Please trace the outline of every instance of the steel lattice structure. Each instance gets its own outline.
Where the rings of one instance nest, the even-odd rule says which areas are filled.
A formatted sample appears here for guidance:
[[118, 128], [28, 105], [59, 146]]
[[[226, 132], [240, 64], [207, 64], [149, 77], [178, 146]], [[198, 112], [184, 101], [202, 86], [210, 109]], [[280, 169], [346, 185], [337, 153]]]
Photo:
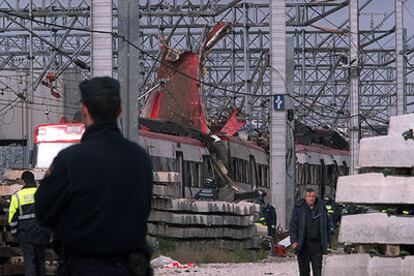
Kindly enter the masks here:
[[[409, 108], [414, 92], [412, 81], [414, 74], [412, 62], [414, 51], [410, 46], [410, 39], [404, 30], [402, 17], [404, 9], [393, 3], [386, 13], [375, 14], [375, 4], [381, 0], [359, 0], [359, 28], [356, 41], [350, 33], [349, 0], [327, 1], [296, 1], [288, 0], [286, 6], [287, 36], [293, 39], [294, 63], [293, 85], [288, 88], [297, 118], [312, 126], [329, 126], [347, 134], [350, 116], [350, 69], [356, 63], [359, 83], [359, 109], [358, 120], [364, 135], [381, 132], [389, 116], [397, 113], [397, 91], [405, 91], [404, 108]], [[233, 30], [209, 53], [204, 81], [213, 85], [203, 85], [203, 94], [209, 116], [217, 116], [230, 105], [243, 108], [248, 117], [249, 127], [267, 129], [271, 99], [262, 95], [270, 95], [270, 69], [269, 0], [246, 1], [212, 0], [139, 0], [139, 22], [140, 46], [146, 53], [141, 56], [141, 72], [135, 72], [142, 77], [141, 89], [137, 93], [143, 93], [155, 85], [155, 76], [158, 64], [146, 54], [158, 57], [160, 36], [166, 37], [171, 48], [195, 51], [201, 42], [201, 38], [215, 22], [230, 22]], [[5, 72], [16, 72], [30, 76], [26, 82], [26, 88], [19, 92], [24, 94], [33, 89], [33, 97], [37, 96], [37, 88], [47, 72], [52, 71], [60, 73], [74, 70], [82, 76], [88, 76], [88, 70], [79, 66], [79, 61], [90, 64], [90, 33], [81, 30], [90, 30], [90, 1], [80, 0], [1, 0], [0, 8], [0, 71]], [[115, 73], [117, 68], [117, 44], [126, 42], [114, 38]], [[360, 50], [356, 59], [350, 56], [351, 43]], [[114, 32], [117, 32], [117, 1], [114, 1]], [[77, 30], [47, 25], [41, 22], [71, 27]], [[227, 92], [219, 88], [225, 88], [234, 92]], [[69, 99], [69, 91], [64, 91]]]

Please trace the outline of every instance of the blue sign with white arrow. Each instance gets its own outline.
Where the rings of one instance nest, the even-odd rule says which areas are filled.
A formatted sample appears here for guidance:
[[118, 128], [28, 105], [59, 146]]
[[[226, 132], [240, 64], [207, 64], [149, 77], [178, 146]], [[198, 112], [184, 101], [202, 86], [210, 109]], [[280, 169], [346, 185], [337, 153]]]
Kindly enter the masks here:
[[273, 98], [273, 106], [275, 111], [284, 111], [285, 109], [285, 96], [283, 95], [274, 95]]

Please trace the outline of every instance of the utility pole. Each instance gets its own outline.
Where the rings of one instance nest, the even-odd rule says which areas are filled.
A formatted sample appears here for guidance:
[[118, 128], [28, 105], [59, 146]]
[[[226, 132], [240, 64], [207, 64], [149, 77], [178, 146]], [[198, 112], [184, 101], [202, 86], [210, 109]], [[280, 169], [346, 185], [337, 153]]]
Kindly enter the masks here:
[[353, 175], [357, 173], [357, 168], [358, 149], [360, 132], [359, 127], [359, 19], [358, 0], [350, 0], [349, 5], [350, 13], [350, 33], [349, 37], [350, 41], [350, 56], [349, 61], [350, 67], [349, 71], [350, 77], [349, 93], [350, 97], [350, 149], [351, 153], [350, 168], [350, 174]]
[[[251, 88], [250, 63], [249, 39], [249, 27], [248, 23], [249, 23], [248, 19], [249, 11], [248, 3], [244, 3], [243, 6], [244, 13], [243, 20], [243, 40], [244, 48], [243, 46], [244, 64], [244, 85], [246, 93], [251, 94], [252, 90]], [[246, 111], [250, 115], [252, 111], [252, 106], [250, 103], [251, 99], [252, 98], [246, 95], [244, 101], [245, 101]]]
[[[295, 202], [295, 186], [296, 164], [295, 141], [295, 128], [294, 115], [293, 111], [294, 109], [292, 101], [287, 101], [286, 106], [287, 110], [286, 131], [286, 200], [286, 222], [288, 226], [289, 221]], [[290, 94], [294, 87], [294, 38], [289, 36], [286, 40], [286, 87], [287, 89], [286, 93], [290, 100]]]
[[397, 115], [401, 115], [407, 112], [406, 107], [405, 89], [404, 76], [404, 62], [404, 40], [403, 17], [403, 0], [395, 0], [395, 24], [396, 28], [395, 33], [395, 47], [396, 69], [396, 84], [397, 106]]
[[286, 71], [286, 42], [285, 9], [285, 0], [274, 0], [269, 1], [270, 7], [271, 61], [271, 88], [272, 100], [270, 130], [270, 169], [271, 199], [272, 203], [275, 207], [278, 219], [282, 228], [287, 230], [286, 197], [286, 164], [287, 142], [287, 135], [286, 126], [287, 128], [286, 95], [286, 83], [285, 79]]
[[[119, 1], [118, 8], [119, 32], [121, 37], [118, 41], [119, 45], [118, 58], [118, 65], [119, 79], [121, 86], [121, 96], [123, 104], [122, 129], [124, 136], [131, 141], [138, 142], [138, 121], [139, 117], [138, 102], [138, 98], [141, 86], [143, 81], [143, 77], [140, 73], [140, 52], [129, 43], [140, 46], [139, 15], [139, 8], [138, 1], [134, 0], [124, 0]], [[131, 43], [124, 41], [122, 37], [126, 39]]]
[[[33, 112], [31, 104], [34, 99], [34, 92], [33, 85], [34, 75], [33, 77], [34, 71], [33, 64], [34, 60], [33, 47], [33, 22], [34, 21], [30, 20], [29, 25], [29, 38], [30, 42], [29, 51], [29, 71], [28, 88], [25, 94], [26, 119], [26, 144], [25, 167], [29, 167], [32, 162], [31, 158], [33, 150], [33, 142], [34, 144], [33, 137]], [[29, 17], [32, 18], [33, 8], [33, 2], [34, 1], [30, 0], [29, 5]]]
[[113, 0], [91, 0], [91, 29], [94, 31], [107, 32], [105, 33], [92, 32], [92, 50], [91, 48], [92, 56], [92, 65], [91, 72], [93, 77], [104, 76], [108, 76], [112, 77], [113, 71], [113, 54], [112, 41], [113, 19]]

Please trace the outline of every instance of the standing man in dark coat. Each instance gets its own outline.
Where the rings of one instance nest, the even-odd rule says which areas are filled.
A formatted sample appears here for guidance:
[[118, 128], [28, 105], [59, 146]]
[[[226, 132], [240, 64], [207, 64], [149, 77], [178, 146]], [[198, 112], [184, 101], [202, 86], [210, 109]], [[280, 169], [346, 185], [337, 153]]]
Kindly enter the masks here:
[[35, 178], [33, 173], [29, 171], [24, 171], [21, 178], [25, 183], [24, 187], [12, 196], [9, 208], [9, 216], [8, 218], [11, 232], [16, 238], [22, 250], [24, 259], [25, 273], [26, 276], [45, 276], [45, 262], [46, 246], [50, 241], [50, 230], [40, 227], [35, 218], [35, 203], [34, 198], [37, 188]]
[[81, 98], [81, 114], [86, 127], [81, 143], [62, 150], [54, 160], [36, 194], [36, 216], [40, 224], [52, 228], [59, 248], [61, 261], [58, 275], [92, 275], [153, 275], [149, 265], [150, 256], [146, 244], [147, 222], [151, 206], [153, 172], [149, 156], [140, 146], [122, 137], [116, 121], [121, 113], [120, 86], [117, 80], [109, 77], [99, 77], [84, 81], [80, 84]]
[[322, 269], [322, 255], [327, 253], [328, 247], [330, 240], [330, 225], [327, 210], [323, 201], [317, 198], [313, 189], [307, 189], [305, 195], [304, 199], [300, 200], [295, 206], [291, 216], [289, 233], [292, 245], [298, 258], [300, 276], [310, 276], [310, 263], [312, 263], [313, 276], [320, 276]]

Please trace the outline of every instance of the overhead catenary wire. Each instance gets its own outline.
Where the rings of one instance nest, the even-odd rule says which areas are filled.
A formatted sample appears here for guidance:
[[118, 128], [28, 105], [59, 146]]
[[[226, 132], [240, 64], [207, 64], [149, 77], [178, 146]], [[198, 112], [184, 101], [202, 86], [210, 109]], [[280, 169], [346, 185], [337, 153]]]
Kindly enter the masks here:
[[[41, 109], [40, 107], [46, 106], [45, 105], [37, 103], [28, 103], [33, 106], [30, 108], [35, 111], [53, 113], [61, 115], [68, 115], [67, 112], [61, 111], [54, 109], [50, 109], [50, 107], [47, 109]], [[0, 111], [2, 116], [15, 108], [25, 108], [19, 105], [27, 103], [20, 100], [21, 101], [14, 102], [14, 104], [13, 104], [10, 102], [7, 103]], [[78, 109], [72, 108], [71, 107], [71, 111], [78, 111]], [[62, 108], [62, 106], [60, 106], [56, 108]], [[2, 104], [1, 101], [3, 100], [0, 100], [0, 105]], [[38, 108], [35, 107], [37, 106]]]
[[[59, 28], [63, 30], [72, 30], [82, 32], [96, 33], [109, 34], [116, 38], [121, 39], [125, 43], [136, 49], [142, 54], [149, 57], [149, 58], [173, 71], [178, 74], [180, 74], [200, 84], [217, 89], [218, 90], [236, 95], [267, 98], [272, 97], [274, 95], [261, 94], [257, 94], [247, 93], [239, 91], [235, 91], [224, 87], [195, 78], [181, 71], [174, 67], [170, 64], [159, 59], [153, 56], [149, 53], [136, 45], [123, 36], [122, 36], [115, 32], [101, 31], [96, 30], [73, 27], [66, 26], [48, 22], [41, 21], [34, 18], [30, 18], [22, 15], [15, 14], [11, 12], [0, 10], [0, 12], [7, 15], [17, 17], [26, 20], [30, 20], [39, 24], [56, 28]], [[338, 119], [342, 120], [345, 119], [349, 119], [353, 117], [359, 116], [361, 114], [357, 114], [353, 116], [349, 116], [335, 117], [320, 113], [312, 108], [309, 107], [304, 103], [293, 95], [285, 94], [287, 96], [292, 99], [300, 105], [311, 112], [319, 116], [322, 116], [326, 118]], [[351, 43], [355, 43], [352, 40]]]
[[[12, 88], [12, 86], [25, 84], [27, 86], [29, 85], [29, 82], [25, 80], [23, 82], [19, 76], [19, 75], [12, 76], [8, 75], [4, 76], [0, 76], [0, 83], [5, 87], [0, 87], [0, 91], [5, 92], [10, 92], [16, 95], [21, 96], [23, 95], [23, 92], [17, 91], [18, 90]], [[57, 102], [59, 103], [63, 103], [63, 99], [60, 99], [52, 97], [47, 97], [39, 95], [34, 95], [35, 98], [42, 99], [49, 101]], [[16, 83], [11, 86], [6, 83], [1, 79], [4, 78], [7, 80], [12, 80], [16, 81]], [[64, 104], [67, 105], [78, 106], [80, 102], [73, 102], [65, 101]], [[70, 82], [78, 84], [79, 82], [74, 80], [70, 80], [70, 81], [65, 80], [65, 82]], [[60, 83], [62, 87], [63, 85], [59, 80], [59, 84]], [[26, 86], [23, 90], [27, 89], [28, 88]], [[45, 88], [47, 90], [51, 88]]]
[[161, 64], [165, 66], [169, 69], [175, 71], [175, 72], [184, 76], [201, 84], [208, 86], [227, 92], [235, 94], [236, 93], [242, 95], [257, 97], [270, 97], [273, 95], [261, 95], [242, 92], [236, 92], [230, 89], [224, 88], [211, 83], [208, 83], [202, 80], [193, 77], [179, 70], [178, 70], [168, 63], [161, 60], [153, 56], [133, 43], [123, 36], [122, 36], [115, 32], [93, 30], [74, 27], [65, 26], [53, 23], [40, 21], [33, 18], [30, 18], [25, 16], [12, 13], [4, 10], [0, 10], [0, 14], [1, 13], [11, 16], [14, 16], [23, 19], [35, 22], [39, 24], [47, 25], [65, 30], [69, 29], [72, 30], [84, 32], [105, 34], [109, 34], [124, 41], [137, 50], [141, 52], [141, 54], [145, 55], [152, 59], [156, 62]]

